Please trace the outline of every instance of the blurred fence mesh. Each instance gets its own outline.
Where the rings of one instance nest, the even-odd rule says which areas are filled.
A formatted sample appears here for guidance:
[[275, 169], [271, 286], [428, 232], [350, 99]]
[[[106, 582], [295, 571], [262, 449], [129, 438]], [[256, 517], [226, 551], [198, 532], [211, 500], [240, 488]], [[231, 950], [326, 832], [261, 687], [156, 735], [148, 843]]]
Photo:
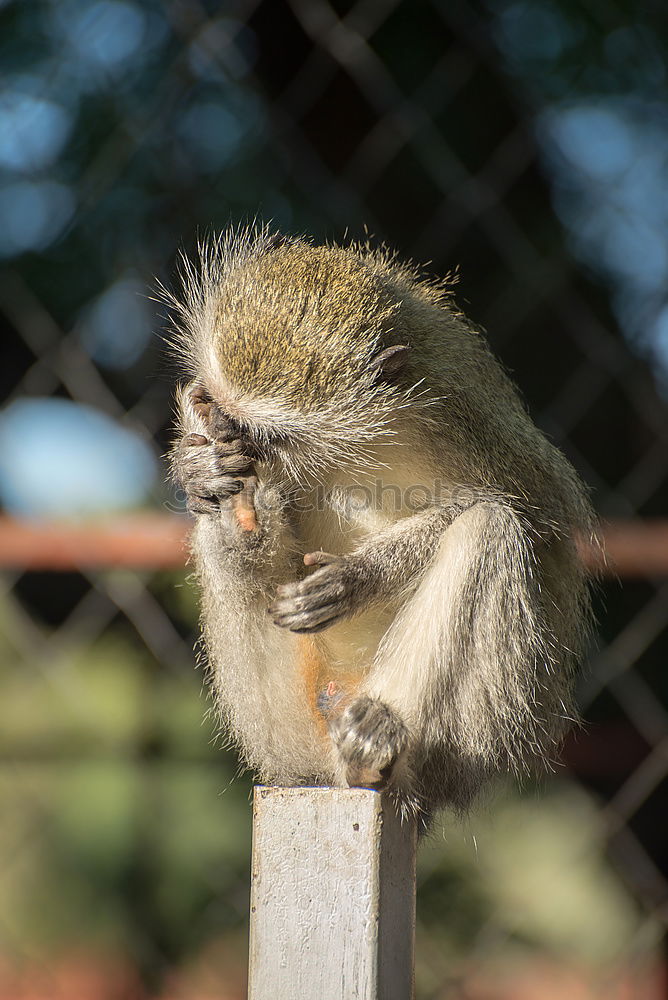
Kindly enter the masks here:
[[[668, 489], [665, 305], [668, 248], [663, 203], [652, 195], [666, 165], [666, 27], [660, 11], [619, 2], [416, 0], [250, 0], [231, 3], [27, 0], [0, 3], [0, 48], [4, 87], [0, 105], [0, 309], [3, 325], [0, 491], [11, 515], [101, 512], [88, 498], [106, 483], [95, 460], [132, 444], [107, 506], [143, 502], [166, 516], [179, 507], [155, 462], [167, 446], [173, 372], [158, 337], [162, 321], [147, 297], [157, 278], [170, 283], [180, 245], [191, 251], [200, 233], [257, 216], [315, 237], [383, 239], [438, 274], [460, 268], [459, 300], [518, 380], [533, 416], [579, 468], [605, 518], [656, 518], [665, 514]], [[194, 662], [196, 603], [181, 571], [146, 568], [13, 570], [3, 576], [0, 645], [4, 715], [0, 737], [0, 996], [243, 996], [249, 833], [248, 778], [236, 778], [235, 758], [212, 740]], [[566, 762], [537, 799], [505, 793], [461, 831], [425, 848], [420, 882], [419, 997], [663, 996], [660, 936], [668, 918], [666, 640], [668, 580], [603, 580], [596, 600], [601, 634], [579, 692], [586, 725], [567, 743]], [[533, 979], [507, 981], [498, 969], [534, 954]], [[92, 411], [111, 419], [93, 428], [94, 443], [80, 434]], [[477, 859], [465, 853], [492, 817]], [[127, 435], [105, 443], [112, 425]], [[486, 979], [490, 955], [502, 962]]]

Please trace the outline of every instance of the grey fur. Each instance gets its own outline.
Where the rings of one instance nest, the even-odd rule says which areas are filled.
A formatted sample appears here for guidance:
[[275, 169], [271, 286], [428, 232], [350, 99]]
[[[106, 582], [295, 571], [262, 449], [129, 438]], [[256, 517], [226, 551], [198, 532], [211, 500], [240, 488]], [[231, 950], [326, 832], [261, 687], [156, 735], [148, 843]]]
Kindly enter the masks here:
[[[172, 298], [177, 322], [175, 339], [190, 380], [177, 394], [178, 434], [171, 461], [196, 516], [192, 547], [201, 588], [203, 629], [216, 701], [225, 728], [262, 781], [388, 784], [401, 807], [425, 816], [444, 803], [465, 807], [487, 777], [502, 771], [520, 774], [550, 763], [573, 716], [572, 681], [590, 626], [588, 587], [574, 539], [593, 535], [594, 521], [583, 487], [571, 466], [533, 425], [509, 380], [479, 334], [455, 308], [448, 284], [430, 283], [388, 254], [365, 247], [319, 247], [263, 231], [230, 234], [204, 248], [201, 272], [187, 268], [183, 299]], [[320, 702], [340, 707], [320, 727], [299, 671], [305, 655], [317, 657], [337, 697]], [[252, 480], [257, 529], [243, 531], [235, 512], [235, 494]], [[347, 503], [352, 487], [363, 490], [365, 502], [358, 508]], [[406, 499], [416, 483], [426, 488], [418, 503]]]

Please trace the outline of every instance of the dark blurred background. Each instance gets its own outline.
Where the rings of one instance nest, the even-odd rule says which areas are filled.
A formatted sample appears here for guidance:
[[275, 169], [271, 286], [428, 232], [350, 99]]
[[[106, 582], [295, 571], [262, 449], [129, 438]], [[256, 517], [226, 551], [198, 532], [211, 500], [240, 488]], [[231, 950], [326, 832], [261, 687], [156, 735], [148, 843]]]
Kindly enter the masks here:
[[668, 12], [664, 3], [629, 0], [241, 0], [222, 4], [180, 0], [0, 0], [0, 320], [2, 331], [0, 450], [1, 549], [0, 616], [0, 999], [141, 1000], [148, 997], [238, 1000], [244, 996], [251, 783], [220, 743], [195, 663], [196, 601], [186, 582], [179, 501], [163, 483], [174, 372], [159, 335], [165, 323], [150, 296], [157, 280], [172, 282], [179, 248], [192, 252], [200, 235], [255, 216], [324, 240], [373, 235], [440, 274], [460, 268], [459, 299], [519, 383], [534, 418], [578, 467], [628, 559], [603, 577], [596, 596], [600, 633], [579, 693], [586, 724], [568, 743], [565, 762], [539, 790], [503, 787], [464, 822], [447, 817], [421, 853], [417, 969], [419, 999], [661, 998], [668, 995], [663, 939], [668, 919], [668, 685], [666, 680], [668, 435]]

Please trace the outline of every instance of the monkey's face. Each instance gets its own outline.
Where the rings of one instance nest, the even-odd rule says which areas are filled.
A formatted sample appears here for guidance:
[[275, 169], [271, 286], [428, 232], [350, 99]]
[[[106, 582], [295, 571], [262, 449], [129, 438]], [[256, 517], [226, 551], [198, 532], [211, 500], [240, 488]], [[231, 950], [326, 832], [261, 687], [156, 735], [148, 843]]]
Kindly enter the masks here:
[[340, 370], [337, 378], [330, 358], [311, 357], [307, 365], [286, 364], [280, 376], [278, 357], [270, 362], [277, 373], [270, 391], [263, 380], [249, 376], [245, 384], [221, 376], [217, 382], [216, 398], [203, 387], [197, 388], [191, 395], [195, 408], [209, 429], [211, 436], [221, 440], [238, 439], [244, 441], [244, 452], [257, 461], [277, 464], [298, 480], [320, 476], [325, 469], [340, 466], [369, 466], [372, 462], [371, 455], [376, 446], [394, 441], [397, 416], [401, 413], [405, 396], [400, 377], [408, 352], [406, 345], [395, 345], [375, 352], [368, 360], [348, 356], [339, 363], [349, 381]]
[[246, 393], [225, 395], [217, 401], [201, 386], [194, 391], [195, 406], [211, 438], [223, 441], [242, 441], [244, 453], [259, 463], [266, 463], [298, 482], [319, 478], [325, 469], [334, 466], [346, 466], [357, 461], [365, 461], [364, 454], [375, 439], [382, 440], [387, 436], [386, 428], [379, 425], [373, 428], [366, 413], [364, 426], [352, 422], [350, 410], [341, 412], [323, 405], [319, 411], [296, 407], [276, 397], [268, 399]]
[[356, 254], [333, 247], [312, 247], [298, 240], [248, 247], [246, 252], [216, 261], [203, 284], [191, 286], [185, 341], [191, 353], [190, 371], [210, 396], [202, 405], [216, 402], [221, 418], [260, 456], [280, 463], [295, 476], [319, 475], [325, 466], [369, 465], [375, 446], [395, 440], [397, 419], [411, 394], [412, 374], [402, 369], [408, 353], [402, 331], [400, 299], [375, 270]]

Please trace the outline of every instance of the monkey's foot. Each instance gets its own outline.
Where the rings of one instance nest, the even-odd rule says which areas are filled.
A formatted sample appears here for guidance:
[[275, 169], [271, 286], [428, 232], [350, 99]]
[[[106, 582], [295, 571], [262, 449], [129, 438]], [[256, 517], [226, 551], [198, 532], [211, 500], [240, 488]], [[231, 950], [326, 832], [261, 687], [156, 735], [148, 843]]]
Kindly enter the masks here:
[[406, 747], [408, 734], [405, 725], [396, 713], [382, 701], [365, 696], [360, 696], [350, 703], [330, 724], [330, 732], [344, 766], [346, 780], [349, 786], [381, 789], [388, 783], [398, 758]]
[[222, 502], [239, 493], [244, 489], [246, 479], [253, 474], [253, 459], [244, 453], [244, 443], [240, 440], [223, 441], [211, 440], [199, 433], [192, 433], [184, 436], [172, 456], [174, 474], [185, 490], [188, 509], [195, 513], [214, 513], [218, 511]]
[[268, 609], [276, 625], [298, 633], [313, 633], [325, 629], [354, 610], [353, 601], [357, 589], [355, 572], [349, 559], [321, 552], [307, 554], [304, 558], [305, 565], [321, 567], [303, 580], [277, 587], [277, 598]]

